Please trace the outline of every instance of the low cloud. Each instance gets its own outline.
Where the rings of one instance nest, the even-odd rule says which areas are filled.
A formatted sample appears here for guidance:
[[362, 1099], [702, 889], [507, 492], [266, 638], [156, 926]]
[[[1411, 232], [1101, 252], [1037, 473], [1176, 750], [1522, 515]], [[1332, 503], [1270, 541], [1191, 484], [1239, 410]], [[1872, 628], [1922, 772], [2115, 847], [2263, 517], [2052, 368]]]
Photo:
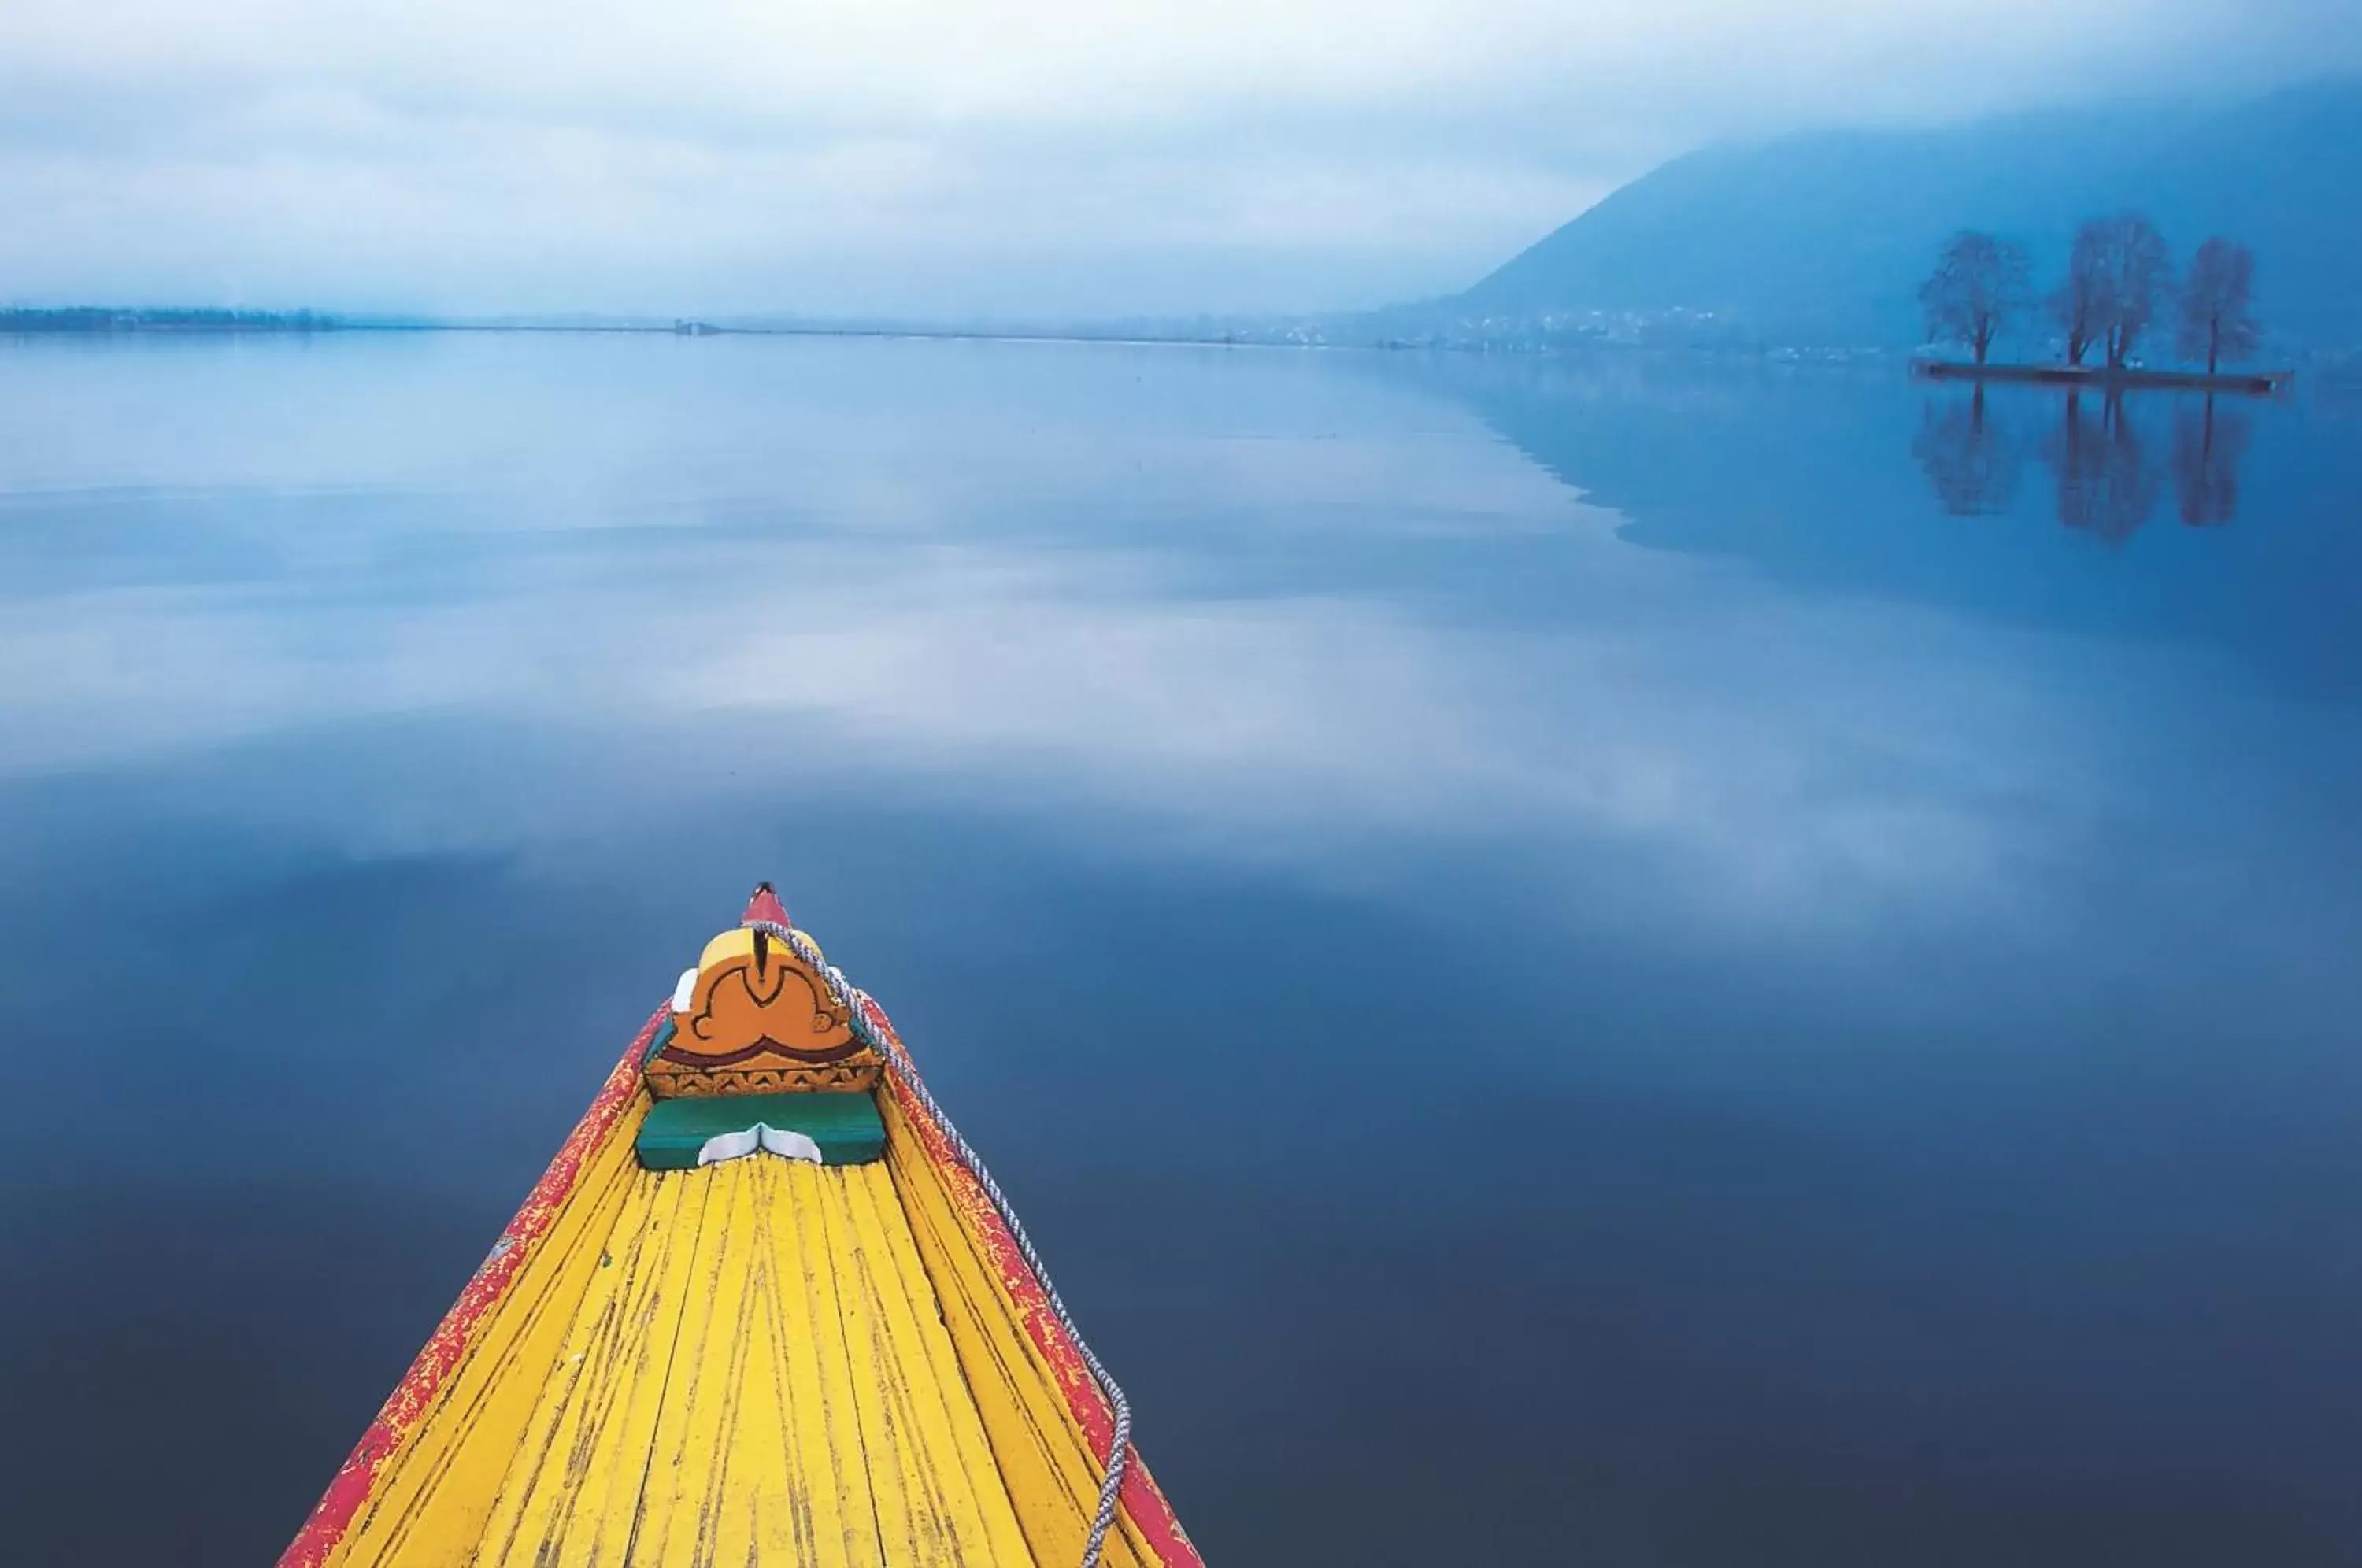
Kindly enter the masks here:
[[448, 310], [654, 310], [1068, 315], [1356, 305], [1456, 288], [1648, 164], [1702, 140], [1838, 119], [1926, 119], [2098, 93], [2239, 91], [2342, 63], [2325, 6], [2197, 0], [1945, 0], [1907, 7], [1850, 0], [1764, 6], [1714, 0], [1622, 0], [1574, 7], [1527, 0], [1299, 0], [1281, 6], [1044, 4], [985, 7], [922, 0], [797, 6], [374, 0], [330, 8], [282, 0], [166, 6], [134, 0], [18, 0], [0, 11], [0, 193], [13, 216], [0, 247], [0, 298], [188, 300]]

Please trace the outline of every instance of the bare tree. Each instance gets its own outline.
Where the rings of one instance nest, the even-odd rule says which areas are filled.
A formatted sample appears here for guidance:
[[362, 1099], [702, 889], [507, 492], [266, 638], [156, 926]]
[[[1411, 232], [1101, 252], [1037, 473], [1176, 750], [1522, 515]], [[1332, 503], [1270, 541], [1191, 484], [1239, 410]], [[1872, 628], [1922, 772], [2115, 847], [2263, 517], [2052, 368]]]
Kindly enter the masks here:
[[2103, 307], [2098, 325], [2103, 328], [2109, 368], [2123, 369], [2172, 289], [2172, 271], [2169, 251], [2155, 226], [2143, 215], [2129, 213], [2088, 223], [2077, 239], [2077, 252], [2085, 252], [2087, 237], [2099, 271], [2098, 294]]
[[2105, 237], [2099, 223], [2085, 223], [2073, 243], [2066, 282], [2049, 299], [2052, 315], [2064, 334], [2066, 362], [2080, 368], [2093, 343], [2105, 333], [2110, 306], [2107, 290], [2108, 272], [2104, 259]]
[[1961, 230], [1945, 244], [1935, 271], [1919, 291], [1930, 340], [1960, 342], [1970, 348], [1976, 365], [1985, 365], [1992, 345], [2026, 304], [2030, 292], [2030, 270], [2025, 252], [2017, 245], [1984, 233]]
[[2261, 332], [2252, 312], [2254, 258], [2248, 248], [2221, 237], [2209, 237], [2197, 250], [2182, 297], [2178, 346], [2184, 359], [2204, 359], [2209, 375], [2215, 374], [2224, 359], [2238, 359], [2253, 353], [2257, 347]]

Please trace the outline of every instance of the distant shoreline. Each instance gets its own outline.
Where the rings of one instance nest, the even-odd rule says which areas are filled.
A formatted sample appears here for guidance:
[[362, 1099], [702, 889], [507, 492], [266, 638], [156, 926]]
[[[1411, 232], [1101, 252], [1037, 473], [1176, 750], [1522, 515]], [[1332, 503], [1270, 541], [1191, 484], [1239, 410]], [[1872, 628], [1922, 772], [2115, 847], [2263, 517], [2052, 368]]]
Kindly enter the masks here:
[[461, 320], [335, 315], [322, 313], [154, 311], [79, 307], [69, 309], [0, 309], [0, 340], [65, 337], [291, 336], [366, 333], [586, 334], [656, 337], [761, 337], [928, 341], [1433, 353], [1518, 359], [1557, 357], [1572, 352], [1650, 352], [1786, 360], [1893, 364], [1899, 350], [1862, 345], [1829, 346], [1649, 341], [1595, 335], [1414, 336], [1381, 328], [1358, 331], [1338, 322], [1246, 325], [1224, 328], [1130, 325], [1051, 326], [844, 323], [717, 323], [690, 319], [672, 321]]
[[1015, 328], [832, 326], [721, 326], [700, 323], [690, 326], [630, 323], [531, 323], [315, 318], [304, 324], [256, 319], [200, 323], [120, 322], [63, 325], [22, 321], [16, 313], [0, 312], [0, 339], [140, 337], [320, 336], [359, 333], [593, 335], [661, 337], [759, 337], [1084, 344], [1110, 346], [1259, 348], [1343, 348], [1353, 349], [1439, 348], [1442, 346], [1353, 340], [1298, 342], [1273, 337], [1184, 335]]
[[101, 336], [135, 332], [158, 333], [319, 332], [347, 326], [339, 318], [311, 311], [265, 312], [177, 307], [116, 308], [112, 307], [77, 306], [51, 308], [0, 307], [0, 336], [78, 335]]
[[[1379, 330], [1363, 337], [1337, 326], [1157, 331], [1153, 327], [1045, 327], [841, 323], [716, 323], [701, 320], [482, 320], [353, 316], [309, 311], [81, 307], [0, 307], [0, 338], [299, 337], [337, 334], [566, 334], [654, 337], [750, 337], [1188, 348], [1321, 349], [1465, 355], [1479, 358], [1553, 359], [1573, 352], [1657, 353], [1791, 364], [1891, 365], [1905, 357], [1900, 349], [1867, 346], [1639, 342], [1587, 337], [1555, 342], [1507, 337], [1421, 338]], [[1912, 377], [1935, 381], [1992, 381], [2109, 392], [2142, 389], [2210, 390], [2249, 395], [2273, 395], [2292, 386], [2295, 370], [2222, 372], [2211, 378], [2202, 371], [2008, 363], [1984, 366], [1918, 356], [1906, 358]]]
[[1565, 319], [1455, 321], [1412, 319], [1403, 307], [1333, 314], [1254, 317], [1202, 315], [1054, 322], [952, 322], [888, 317], [801, 318], [783, 314], [724, 318], [561, 315], [467, 317], [182, 307], [78, 306], [0, 308], [0, 338], [152, 335], [304, 335], [341, 332], [563, 333], [699, 337], [734, 336], [1450, 352], [1526, 357], [1593, 350], [1647, 350], [1893, 363], [1897, 349], [1860, 343], [1792, 343], [1746, 339], [1717, 329], [1704, 337], [1699, 323], [1678, 312], [1664, 319], [1592, 312]]
[[56, 309], [0, 308], [0, 337], [304, 335], [359, 332], [591, 334], [682, 337], [756, 336], [1054, 342], [1224, 347], [1408, 347], [1378, 341], [1337, 344], [1296, 342], [1267, 335], [1010, 327], [960, 327], [916, 325], [723, 325], [697, 320], [657, 322], [482, 321], [353, 317], [312, 312], [283, 313], [70, 307]]

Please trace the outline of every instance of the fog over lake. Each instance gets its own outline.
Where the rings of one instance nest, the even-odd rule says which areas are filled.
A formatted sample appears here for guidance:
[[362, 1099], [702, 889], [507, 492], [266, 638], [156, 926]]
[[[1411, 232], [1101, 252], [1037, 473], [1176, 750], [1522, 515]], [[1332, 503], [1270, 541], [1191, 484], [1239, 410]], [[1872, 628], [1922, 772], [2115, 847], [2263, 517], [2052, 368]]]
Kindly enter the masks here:
[[1591, 1562], [1622, 1564], [2323, 1563], [2362, 1561], [2362, 1258], [2351, 1242], [2362, 1187], [2362, 394], [2319, 383], [2263, 402], [1932, 391], [1883, 366], [782, 337], [357, 333], [0, 342], [0, 1007], [16, 1090], [0, 1106], [0, 1409], [9, 1563], [255, 1563], [277, 1552], [647, 1012], [760, 877], [892, 1012], [934, 1088], [994, 1164], [1137, 1410], [1142, 1450], [1214, 1563]]

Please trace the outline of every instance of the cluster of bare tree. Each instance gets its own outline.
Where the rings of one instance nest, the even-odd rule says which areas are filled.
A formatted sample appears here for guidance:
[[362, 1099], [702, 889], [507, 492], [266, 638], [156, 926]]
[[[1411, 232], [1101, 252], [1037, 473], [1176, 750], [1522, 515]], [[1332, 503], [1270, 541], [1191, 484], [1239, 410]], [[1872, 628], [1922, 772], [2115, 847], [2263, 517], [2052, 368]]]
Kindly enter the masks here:
[[[2256, 351], [2260, 331], [2253, 312], [2253, 255], [2245, 246], [2217, 236], [2198, 248], [2185, 280], [2177, 281], [2170, 253], [2155, 226], [2138, 214], [2087, 221], [2075, 237], [2064, 282], [2042, 303], [2061, 336], [2066, 363], [2081, 368], [2096, 349], [2110, 369], [2125, 369], [2162, 315], [2172, 310], [2178, 318], [2177, 348], [2185, 360], [2203, 360], [2209, 372]], [[1994, 343], [2036, 306], [2028, 258], [2021, 246], [1989, 234], [1965, 230], [1948, 241], [1920, 294], [1930, 340], [1961, 343], [1982, 367]]]

